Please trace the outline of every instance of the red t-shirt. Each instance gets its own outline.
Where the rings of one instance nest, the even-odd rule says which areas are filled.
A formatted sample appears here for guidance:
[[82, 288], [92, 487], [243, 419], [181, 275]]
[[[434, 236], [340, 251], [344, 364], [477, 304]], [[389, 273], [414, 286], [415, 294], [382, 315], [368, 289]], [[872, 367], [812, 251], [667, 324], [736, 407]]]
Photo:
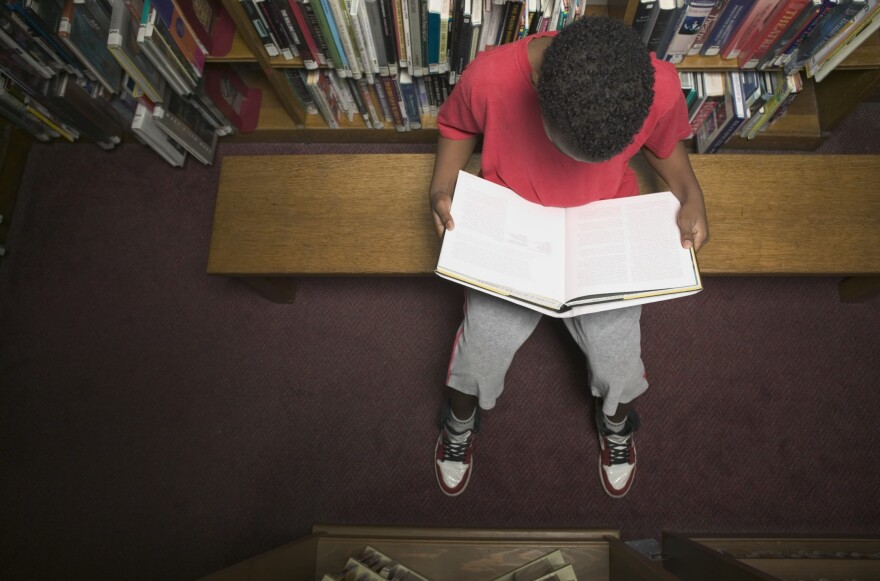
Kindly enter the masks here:
[[651, 57], [655, 71], [654, 100], [646, 120], [631, 144], [621, 153], [607, 161], [596, 163], [579, 162], [559, 152], [546, 136], [542, 123], [536, 88], [532, 85], [527, 46], [530, 39], [557, 33], [548, 31], [480, 53], [467, 67], [438, 114], [438, 128], [441, 136], [452, 139], [462, 139], [483, 134], [481, 177], [513, 190], [526, 199], [547, 206], [572, 207], [603, 199], [639, 194], [637, 179], [627, 162], [644, 146], [660, 158], [669, 156], [678, 142], [690, 135], [687, 109], [677, 72], [672, 64]]

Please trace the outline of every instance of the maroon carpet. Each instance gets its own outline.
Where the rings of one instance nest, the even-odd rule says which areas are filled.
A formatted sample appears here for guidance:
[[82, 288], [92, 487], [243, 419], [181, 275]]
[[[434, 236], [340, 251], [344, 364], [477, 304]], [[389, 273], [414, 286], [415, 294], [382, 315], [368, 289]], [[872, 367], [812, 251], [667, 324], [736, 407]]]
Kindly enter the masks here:
[[[0, 262], [0, 510], [2, 579], [192, 579], [309, 533], [312, 523], [477, 527], [616, 527], [626, 539], [658, 537], [661, 531], [878, 533], [880, 510], [877, 500], [880, 432], [876, 418], [880, 394], [880, 300], [842, 306], [832, 278], [709, 278], [698, 296], [662, 303], [644, 309], [644, 355], [652, 387], [640, 401], [639, 472], [633, 491], [624, 500], [612, 501], [601, 491], [584, 361], [559, 322], [545, 319], [515, 360], [499, 407], [484, 416], [473, 483], [461, 498], [445, 498], [438, 489], [430, 466], [444, 374], [461, 309], [461, 289], [437, 278], [315, 279], [303, 280], [296, 304], [282, 307], [266, 302], [237, 282], [204, 274], [219, 169], [188, 162], [186, 171], [171, 170], [156, 156], [133, 144], [107, 154], [91, 146], [36, 146], [31, 154], [9, 242], [11, 253]], [[370, 151], [370, 147], [228, 146], [221, 153]]]

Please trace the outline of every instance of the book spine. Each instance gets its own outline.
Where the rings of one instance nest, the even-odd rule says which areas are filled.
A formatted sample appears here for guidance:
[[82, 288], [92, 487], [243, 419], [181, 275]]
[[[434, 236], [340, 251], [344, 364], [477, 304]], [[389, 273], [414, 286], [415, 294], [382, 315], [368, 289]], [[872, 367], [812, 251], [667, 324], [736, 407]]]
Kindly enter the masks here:
[[691, 0], [686, 7], [679, 21], [677, 30], [669, 43], [664, 55], [667, 61], [678, 62], [686, 55], [694, 42], [698, 33], [715, 4], [715, 0]]
[[779, 3], [775, 0], [756, 0], [750, 9], [741, 20], [733, 33], [721, 49], [720, 56], [724, 59], [733, 59], [737, 58], [742, 49], [747, 45], [753, 35], [759, 32], [763, 24], [772, 11]]
[[387, 98], [390, 109], [393, 119], [395, 130], [399, 132], [405, 132], [407, 129], [407, 119], [405, 115], [405, 111], [402, 101], [399, 97], [399, 91], [395, 91], [395, 82], [392, 75], [380, 76], [381, 84]]
[[657, 17], [655, 10], [657, 6], [656, 0], [641, 0], [638, 5], [631, 24], [631, 27], [636, 30], [639, 34], [643, 44], [647, 44], [650, 34], [650, 27], [653, 23], [653, 19]]
[[304, 43], [307, 45], [309, 54], [311, 54], [313, 67], [308, 63], [304, 62], [305, 68], [317, 68], [320, 66], [327, 66], [326, 57], [315, 38], [315, 34], [299, 3], [295, 0], [288, 0], [288, 5], [290, 12], [302, 35]]
[[700, 54], [704, 56], [713, 56], [718, 55], [733, 35], [739, 25], [753, 5], [756, 0], [729, 0], [723, 12], [719, 17], [719, 21], [715, 25], [706, 40]]
[[240, 5], [243, 9], [251, 23], [265, 49], [268, 56], [273, 57], [280, 56], [280, 51], [270, 35], [266, 24], [263, 20], [262, 16], [251, 2], [251, 0], [241, 0]]
[[317, 68], [317, 63], [314, 56], [305, 40], [303, 32], [298, 23], [293, 15], [287, 0], [273, 0], [282, 19], [289, 38], [306, 68], [311, 69]]
[[313, 5], [312, 0], [296, 0], [302, 10], [302, 12], [308, 23], [309, 29], [312, 33], [316, 43], [319, 47], [319, 52], [324, 55], [325, 61], [325, 65], [329, 68], [339, 69], [333, 55], [333, 51], [331, 51], [332, 39], [328, 37], [325, 31], [325, 25], [318, 16], [318, 12]]
[[798, 31], [787, 47], [784, 48], [774, 62], [774, 65], [784, 67], [793, 57], [799, 46], [811, 35], [813, 31], [828, 14], [838, 2], [838, 0], [823, 0], [821, 5], [815, 13], [803, 27], [800, 31]]
[[846, 0], [844, 4], [838, 6], [839, 10], [834, 10], [836, 18], [828, 18], [823, 21], [810, 37], [803, 42], [799, 48], [797, 57], [799, 61], [805, 62], [822, 46], [852, 22], [856, 15], [867, 7], [867, 0]]
[[753, 44], [742, 51], [738, 57], [739, 68], [754, 69], [763, 57], [794, 21], [798, 14], [806, 8], [811, 0], [791, 0], [782, 6], [757, 39]]

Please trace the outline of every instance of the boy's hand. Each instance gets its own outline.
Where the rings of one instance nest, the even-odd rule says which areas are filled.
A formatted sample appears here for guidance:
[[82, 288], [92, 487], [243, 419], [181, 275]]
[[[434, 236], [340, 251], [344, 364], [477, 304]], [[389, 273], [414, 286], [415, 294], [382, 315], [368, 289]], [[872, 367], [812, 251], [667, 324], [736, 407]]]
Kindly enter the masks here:
[[707, 219], [704, 205], [701, 203], [692, 203], [686, 202], [680, 209], [678, 217], [678, 225], [680, 229], [682, 246], [687, 249], [693, 248], [696, 253], [708, 240], [709, 236]]
[[430, 194], [429, 199], [431, 205], [433, 220], [438, 237], [442, 238], [446, 229], [451, 230], [455, 227], [450, 210], [451, 210], [452, 197], [447, 192], [434, 192]]

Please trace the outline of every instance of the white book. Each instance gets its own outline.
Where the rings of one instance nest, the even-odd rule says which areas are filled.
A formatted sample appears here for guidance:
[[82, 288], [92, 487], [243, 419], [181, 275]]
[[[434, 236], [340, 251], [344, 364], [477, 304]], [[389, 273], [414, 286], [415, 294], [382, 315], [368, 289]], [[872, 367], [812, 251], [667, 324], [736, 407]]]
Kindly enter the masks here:
[[132, 123], [131, 128], [135, 135], [174, 167], [181, 167], [184, 163], [186, 156], [186, 151], [158, 127], [151, 112], [142, 104], [138, 104]]
[[555, 317], [568, 317], [695, 294], [702, 289], [695, 253], [681, 246], [677, 217], [681, 203], [669, 192], [603, 200], [572, 208], [545, 207], [526, 200], [509, 189], [465, 172], [460, 171], [451, 209], [455, 227], [445, 232], [436, 272], [442, 277]]

